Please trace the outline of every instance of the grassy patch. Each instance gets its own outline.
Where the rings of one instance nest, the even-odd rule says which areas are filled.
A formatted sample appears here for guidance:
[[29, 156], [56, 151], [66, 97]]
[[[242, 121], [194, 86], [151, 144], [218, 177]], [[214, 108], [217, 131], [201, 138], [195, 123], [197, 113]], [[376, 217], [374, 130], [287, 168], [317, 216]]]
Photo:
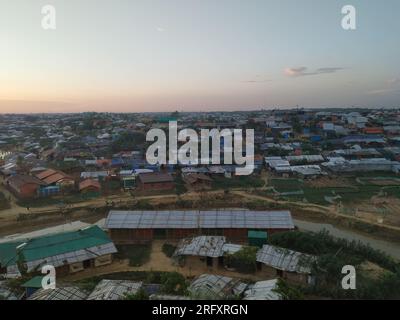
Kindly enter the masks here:
[[55, 205], [59, 205], [60, 203], [69, 204], [82, 202], [86, 200], [86, 199], [79, 194], [69, 194], [71, 195], [58, 196], [60, 195], [53, 197], [48, 197], [33, 199], [20, 199], [16, 202], [19, 206], [24, 207], [30, 207], [32, 208], [50, 206]]
[[276, 191], [281, 192], [286, 192], [297, 191], [301, 190], [303, 186], [303, 182], [302, 180], [294, 179], [270, 179], [269, 181], [269, 185], [273, 186]]
[[103, 279], [116, 280], [143, 281], [146, 284], [161, 284], [167, 278], [169, 278], [165, 276], [176, 272], [147, 271], [131, 271], [127, 272], [119, 272], [97, 276], [75, 281], [74, 280], [74, 284], [78, 286], [83, 290], [92, 291], [97, 284]]
[[137, 267], [142, 265], [149, 261], [150, 257], [151, 250], [151, 246], [150, 244], [146, 244], [144, 245], [123, 245], [117, 246], [118, 252], [116, 256], [117, 258], [122, 259], [129, 259], [129, 265], [132, 266]]
[[[293, 201], [301, 201], [305, 199], [310, 203], [325, 205], [329, 203], [325, 200], [325, 196], [332, 197], [336, 196], [340, 196], [339, 200], [343, 203], [347, 203], [360, 201], [369, 199], [375, 195], [379, 193], [382, 187], [374, 185], [359, 185], [353, 188], [349, 187], [329, 187], [323, 188], [305, 187], [300, 189], [305, 193], [302, 195], [286, 195], [281, 198]], [[400, 196], [400, 192], [395, 188], [385, 188], [384, 190], [390, 194], [396, 196]]]
[[352, 176], [354, 177], [358, 177], [358, 178], [362, 177], [369, 178], [374, 178], [378, 177], [382, 178], [385, 177], [389, 178], [393, 178], [393, 173], [387, 172], [378, 172], [374, 171], [376, 172], [358, 172], [356, 176]]
[[154, 208], [154, 207], [150, 202], [149, 200], [145, 199], [140, 199], [135, 205], [136, 210], [153, 210]]
[[[281, 199], [292, 201], [302, 201], [305, 199], [310, 203], [325, 205], [329, 204], [325, 199], [325, 197], [341, 196], [339, 200], [343, 203], [353, 203], [359, 201], [367, 200], [374, 196], [379, 194], [381, 191], [385, 193], [384, 195], [400, 198], [400, 188], [397, 186], [382, 186], [368, 182], [368, 178], [376, 177], [376, 173], [361, 178], [362, 181], [366, 181], [366, 184], [361, 184], [356, 181], [356, 178], [347, 178], [354, 183], [352, 187], [307, 187], [301, 179], [269, 179], [269, 186], [273, 186], [276, 191], [280, 193], [297, 192], [302, 190], [303, 194], [289, 194], [281, 195]], [[385, 179], [385, 175], [379, 174], [379, 178]]]
[[10, 204], [8, 200], [5, 196], [4, 193], [0, 192], [0, 210], [8, 209], [10, 208]]
[[16, 204], [22, 207], [41, 207], [53, 205], [56, 205], [60, 203], [60, 200], [55, 198], [49, 198], [51, 197], [47, 198], [43, 198], [33, 199], [26, 200], [28, 199], [21, 199], [17, 200]]
[[245, 189], [252, 188], [257, 188], [262, 187], [264, 186], [264, 182], [261, 178], [252, 176], [236, 176], [238, 177], [227, 178], [223, 177], [219, 177], [213, 178], [213, 182], [212, 185], [213, 189], [222, 189], [241, 188]]
[[383, 190], [388, 196], [397, 197], [395, 198], [400, 198], [400, 187], [396, 186], [392, 186], [394, 187], [384, 187]]

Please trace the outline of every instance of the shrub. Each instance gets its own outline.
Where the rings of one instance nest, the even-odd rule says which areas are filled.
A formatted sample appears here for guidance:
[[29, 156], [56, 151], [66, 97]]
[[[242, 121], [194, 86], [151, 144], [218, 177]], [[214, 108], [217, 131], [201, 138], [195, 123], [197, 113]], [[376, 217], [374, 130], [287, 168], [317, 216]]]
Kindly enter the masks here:
[[0, 210], [7, 209], [11, 208], [10, 207], [10, 204], [8, 200], [5, 196], [4, 193], [0, 192]]
[[162, 250], [164, 254], [168, 257], [172, 257], [177, 247], [171, 244], [165, 243], [164, 243], [162, 247]]
[[302, 292], [301, 293], [301, 288], [298, 288], [294, 286], [290, 285], [285, 281], [283, 279], [279, 278], [277, 283], [277, 287], [273, 290], [281, 296], [283, 300], [303, 300], [304, 296]]
[[153, 210], [154, 208], [154, 207], [148, 200], [144, 199], [140, 199], [135, 206], [136, 209], [139, 210]]
[[151, 245], [129, 245], [123, 246], [125, 245], [118, 246], [118, 251], [117, 258], [122, 259], [129, 259], [129, 265], [137, 267], [142, 265], [149, 261], [150, 257], [151, 249]]
[[394, 272], [399, 268], [399, 264], [394, 259], [383, 252], [375, 249], [358, 241], [351, 241], [334, 237], [325, 230], [317, 233], [296, 231], [294, 232], [289, 232], [277, 233], [270, 236], [269, 241], [271, 244], [301, 252], [310, 254], [319, 255], [330, 253], [334, 254], [338, 253], [350, 256], [354, 256], [368, 260]]
[[180, 295], [184, 295], [188, 292], [187, 291], [188, 284], [185, 278], [182, 274], [176, 272], [172, 272], [170, 273], [166, 273], [161, 275], [161, 288], [162, 292], [166, 294]]
[[146, 291], [142, 288], [141, 288], [134, 294], [125, 294], [125, 296], [124, 300], [148, 300], [149, 298], [149, 296]]
[[255, 247], [247, 246], [242, 248], [233, 254], [226, 255], [226, 263], [231, 267], [235, 268], [238, 272], [245, 273], [254, 273], [256, 270], [256, 254], [259, 248]]
[[[274, 234], [268, 239], [271, 244], [283, 247], [306, 253], [317, 255], [317, 259], [312, 268], [312, 274], [315, 278], [314, 285], [299, 289], [305, 294], [310, 294], [338, 299], [398, 299], [400, 296], [400, 266], [393, 258], [378, 250], [372, 248], [359, 242], [342, 239], [334, 238], [327, 231], [317, 233], [303, 232], [294, 232]], [[353, 265], [357, 270], [364, 261], [369, 261], [377, 264], [390, 271], [386, 271], [378, 278], [371, 277], [361, 271], [357, 271], [357, 290], [343, 290], [341, 282], [343, 278], [342, 269], [344, 265]]]

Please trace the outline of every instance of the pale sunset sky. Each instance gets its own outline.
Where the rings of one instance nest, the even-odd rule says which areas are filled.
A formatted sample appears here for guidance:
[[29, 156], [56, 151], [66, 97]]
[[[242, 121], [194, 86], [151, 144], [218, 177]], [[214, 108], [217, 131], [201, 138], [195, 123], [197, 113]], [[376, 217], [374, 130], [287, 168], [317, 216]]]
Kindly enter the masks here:
[[[0, 0], [0, 113], [72, 112], [93, 111], [121, 112], [163, 111], [247, 110], [281, 106], [322, 107], [398, 107], [400, 103], [400, 0], [394, 0], [144, 0]], [[349, 3], [357, 9], [357, 30], [345, 31], [341, 26], [341, 8]], [[53, 5], [56, 10], [56, 30], [44, 30], [41, 25], [43, 5]]]

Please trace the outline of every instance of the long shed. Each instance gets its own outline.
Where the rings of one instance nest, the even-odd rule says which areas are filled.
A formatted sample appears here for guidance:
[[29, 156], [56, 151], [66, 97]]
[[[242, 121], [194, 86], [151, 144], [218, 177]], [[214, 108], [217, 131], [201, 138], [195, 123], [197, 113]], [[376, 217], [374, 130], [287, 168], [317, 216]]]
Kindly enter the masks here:
[[290, 211], [261, 211], [239, 210], [216, 210], [200, 211], [196, 210], [182, 211], [177, 210], [155, 211], [118, 211], [112, 210], [109, 213], [105, 223], [105, 228], [109, 230], [110, 236], [115, 243], [120, 244], [127, 244], [147, 242], [157, 239], [166, 239], [177, 240], [188, 237], [202, 235], [215, 235], [224, 236], [229, 240], [247, 242], [248, 235], [248, 231], [255, 230], [268, 232], [268, 234], [276, 232], [293, 230], [294, 226]]

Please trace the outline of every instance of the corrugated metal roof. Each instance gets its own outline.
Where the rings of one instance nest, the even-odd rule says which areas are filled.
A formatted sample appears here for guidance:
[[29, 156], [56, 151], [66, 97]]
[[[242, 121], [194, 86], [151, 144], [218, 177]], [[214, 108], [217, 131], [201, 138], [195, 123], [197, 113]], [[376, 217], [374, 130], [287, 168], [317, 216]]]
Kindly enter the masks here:
[[47, 184], [57, 183], [58, 182], [65, 179], [72, 180], [72, 179], [68, 177], [64, 174], [60, 173], [56, 173], [54, 174], [49, 176], [41, 180], [43, 181]]
[[48, 177], [57, 173], [57, 171], [52, 169], [47, 169], [47, 170], [36, 175], [36, 177], [41, 180], [42, 180]]
[[188, 238], [181, 240], [173, 256], [189, 255], [193, 256], [214, 257], [220, 257], [227, 253], [231, 254], [239, 251], [242, 247], [242, 245], [226, 243], [226, 238], [223, 236], [198, 236], [200, 237]]
[[87, 293], [86, 293], [77, 287], [62, 287], [64, 288], [48, 289], [40, 289], [33, 294], [27, 299], [29, 300], [85, 300], [87, 296]]
[[277, 269], [285, 271], [301, 273], [311, 273], [311, 264], [316, 257], [308, 255], [302, 253], [293, 251], [288, 249], [269, 245], [264, 245], [257, 253], [257, 262], [260, 262]]
[[88, 178], [93, 178], [106, 177], [108, 176], [108, 172], [106, 171], [98, 171], [94, 172], [81, 172], [81, 178], [85, 179]]
[[245, 296], [242, 300], [281, 300], [281, 296], [277, 293], [273, 291], [273, 290], [277, 288], [277, 284], [278, 280], [276, 279], [272, 279], [274, 280], [259, 281], [254, 284], [249, 286], [248, 290], [245, 291]]
[[222, 250], [224, 253], [233, 254], [237, 252], [242, 249], [243, 246], [239, 244], [225, 243], [222, 249]]
[[217, 299], [232, 298], [239, 295], [243, 293], [247, 286], [247, 285], [239, 280], [224, 276], [207, 274], [203, 274], [196, 279], [192, 282], [188, 289], [192, 296], [198, 299]]
[[182, 239], [179, 244], [177, 249], [174, 254], [175, 256], [184, 255], [202, 256], [209, 257], [219, 257], [223, 255], [223, 247], [226, 241], [225, 237], [221, 236], [198, 236], [200, 237]]
[[286, 156], [286, 159], [291, 162], [292, 161], [302, 161], [313, 162], [317, 162], [324, 161], [324, 159], [322, 155], [301, 155], [299, 156]]
[[294, 227], [290, 211], [255, 211], [245, 210], [219, 211], [215, 210], [211, 211], [137, 211], [117, 211], [111, 210], [106, 220], [105, 227], [109, 229], [160, 229], [167, 228], [186, 229], [209, 228], [229, 228], [266, 229], [293, 229]]
[[302, 166], [291, 166], [290, 168], [292, 172], [295, 172], [304, 175], [318, 175], [323, 174], [319, 165], [304, 165]]
[[84, 249], [73, 251], [61, 254], [27, 262], [28, 272], [34, 271], [38, 266], [45, 264], [50, 264], [56, 267], [64, 265], [65, 263], [70, 264], [96, 258], [105, 255], [115, 253], [118, 251], [112, 242], [110, 242], [105, 244], [97, 246], [84, 248]]
[[92, 292], [87, 299], [90, 300], [122, 300], [125, 298], [125, 294], [136, 294], [142, 286], [144, 284], [141, 282], [137, 282], [122, 280], [106, 280], [104, 279], [98, 284]]

